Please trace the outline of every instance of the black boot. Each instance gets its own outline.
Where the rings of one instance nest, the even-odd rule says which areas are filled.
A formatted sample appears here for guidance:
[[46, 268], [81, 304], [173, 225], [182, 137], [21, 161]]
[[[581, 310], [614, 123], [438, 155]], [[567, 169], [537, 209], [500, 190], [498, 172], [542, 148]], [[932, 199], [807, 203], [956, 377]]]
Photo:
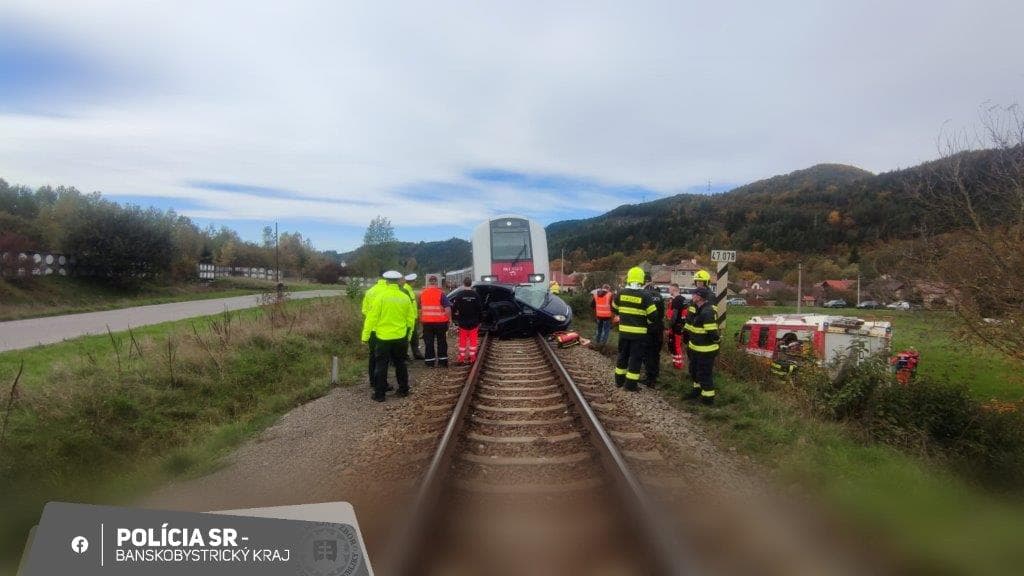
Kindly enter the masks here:
[[714, 405], [714, 401], [715, 397], [713, 396], [706, 396], [702, 395], [701, 398], [701, 404], [709, 406]]
[[693, 386], [689, 392], [683, 396], [688, 400], [695, 400], [701, 397], [701, 388], [698, 386]]

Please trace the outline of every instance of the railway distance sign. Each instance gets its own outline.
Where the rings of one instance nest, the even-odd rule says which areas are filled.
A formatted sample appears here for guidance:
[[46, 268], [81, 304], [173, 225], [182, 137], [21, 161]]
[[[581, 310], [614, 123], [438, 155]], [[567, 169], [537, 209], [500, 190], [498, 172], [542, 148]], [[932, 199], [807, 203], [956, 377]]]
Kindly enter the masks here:
[[737, 253], [735, 250], [712, 250], [712, 260], [716, 262], [735, 262]]

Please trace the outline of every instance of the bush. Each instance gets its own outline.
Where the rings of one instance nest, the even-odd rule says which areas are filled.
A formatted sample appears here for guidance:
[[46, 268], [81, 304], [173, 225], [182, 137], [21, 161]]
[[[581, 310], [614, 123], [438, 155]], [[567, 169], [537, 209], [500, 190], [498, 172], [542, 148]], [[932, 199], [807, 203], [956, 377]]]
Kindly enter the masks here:
[[[897, 384], [883, 356], [872, 356], [856, 364], [841, 360], [827, 370], [803, 366], [797, 376], [798, 387], [807, 395], [814, 413], [829, 420], [846, 421], [874, 440], [907, 451], [919, 453], [947, 463], [957, 472], [992, 487], [1024, 488], [1024, 415], [1018, 412], [1000, 412], [986, 409], [971, 396], [966, 386], [920, 378], [905, 386]], [[752, 374], [746, 362], [729, 360], [724, 366], [741, 377], [763, 379], [763, 375]]]
[[361, 286], [357, 282], [353, 281], [349, 281], [349, 282], [346, 286], [346, 294], [349, 299], [354, 300], [358, 300], [363, 296], [364, 292]]
[[864, 423], [873, 438], [897, 447], [921, 452], [946, 461], [960, 473], [973, 477], [991, 486], [1008, 488], [1024, 486], [1024, 417], [1018, 412], [998, 412], [986, 409], [973, 399], [965, 386], [920, 379], [907, 386], [890, 384], [880, 387], [872, 401]]

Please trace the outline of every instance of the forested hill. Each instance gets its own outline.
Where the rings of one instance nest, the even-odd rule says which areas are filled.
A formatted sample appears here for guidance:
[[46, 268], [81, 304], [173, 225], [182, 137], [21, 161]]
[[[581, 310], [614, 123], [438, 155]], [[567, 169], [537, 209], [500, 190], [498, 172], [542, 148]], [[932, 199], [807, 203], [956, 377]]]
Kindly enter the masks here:
[[[836, 164], [823, 164], [754, 182], [721, 194], [682, 194], [642, 204], [624, 205], [598, 217], [552, 223], [547, 229], [551, 254], [557, 254], [562, 249], [579, 261], [599, 258], [617, 252], [628, 254], [680, 251], [703, 253], [713, 247], [821, 254], [836, 251], [846, 252], [852, 247], [873, 244], [881, 240], [910, 237], [922, 215], [922, 208], [914, 199], [912, 189], [933, 174], [941, 160], [911, 168], [876, 175], [856, 167]], [[973, 164], [984, 163], [986, 152], [976, 152], [965, 156]]]
[[[399, 266], [408, 269], [415, 269], [422, 272], [437, 272], [454, 270], [471, 266], [471, 245], [466, 239], [454, 238], [445, 241], [417, 242], [397, 242], [395, 252]], [[364, 246], [353, 251], [339, 255], [340, 260], [344, 261], [350, 265], [357, 263], [366, 246]]]

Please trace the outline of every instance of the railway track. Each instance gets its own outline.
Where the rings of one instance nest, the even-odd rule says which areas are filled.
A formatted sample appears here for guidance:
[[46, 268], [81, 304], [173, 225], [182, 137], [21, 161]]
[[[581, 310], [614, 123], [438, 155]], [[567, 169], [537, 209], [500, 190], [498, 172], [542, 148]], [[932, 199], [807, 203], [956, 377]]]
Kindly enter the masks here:
[[453, 385], [451, 412], [419, 487], [409, 518], [394, 544], [390, 574], [673, 574], [692, 573], [668, 522], [663, 519], [627, 463], [657, 457], [651, 451], [620, 451], [615, 442], [643, 441], [643, 434], [631, 429], [627, 420], [606, 413], [602, 418], [615, 424], [607, 431], [597, 413], [615, 407], [587, 399], [596, 397], [594, 387], [576, 383], [548, 344], [539, 337], [527, 340], [484, 340], [479, 360], [461, 385]]

